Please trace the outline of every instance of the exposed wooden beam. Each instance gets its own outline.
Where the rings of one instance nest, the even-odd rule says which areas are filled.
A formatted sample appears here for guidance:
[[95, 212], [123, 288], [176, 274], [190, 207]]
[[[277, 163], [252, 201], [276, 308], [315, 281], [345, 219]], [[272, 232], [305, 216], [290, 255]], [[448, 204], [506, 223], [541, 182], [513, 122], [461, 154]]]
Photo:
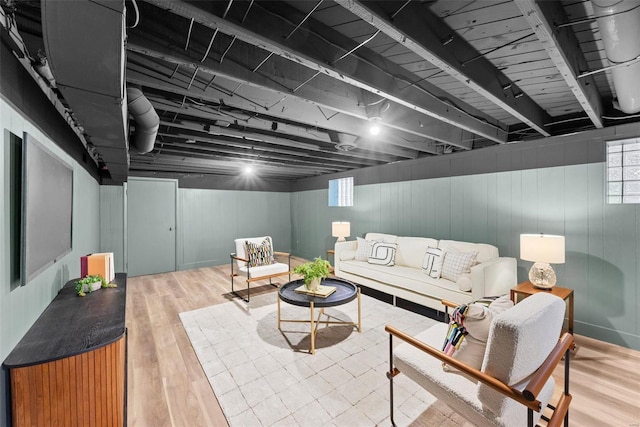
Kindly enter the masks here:
[[[320, 107], [361, 119], [361, 123], [366, 124], [367, 120], [365, 109], [358, 102], [358, 89], [337, 81], [330, 82], [319, 79], [313, 85], [308, 84], [294, 94], [283, 91], [282, 86], [273, 82], [271, 78], [266, 78], [258, 73], [252, 73], [246, 68], [237, 64], [228, 58], [221, 64], [210, 59], [200, 64], [196, 64], [187, 54], [156, 45], [150, 46], [142, 40], [143, 45], [137, 44], [132, 36], [126, 48], [130, 51], [165, 61], [193, 70], [197, 67], [199, 71], [211, 75], [220, 75], [230, 80], [250, 86], [260, 88], [265, 88], [278, 92], [282, 96], [295, 97], [303, 101], [309, 101]], [[471, 149], [471, 144], [467, 140], [469, 134], [460, 129], [399, 105], [396, 105], [387, 112], [389, 120], [384, 123], [386, 127], [409, 133], [423, 138], [427, 138], [448, 143], [464, 149]], [[367, 133], [367, 128], [363, 127], [356, 135], [361, 135]]]
[[131, 171], [140, 170], [150, 170], [143, 165], [153, 165], [153, 171], [174, 171], [179, 170], [183, 172], [210, 173], [225, 173], [236, 175], [241, 172], [242, 167], [249, 165], [256, 165], [258, 175], [295, 178], [302, 176], [312, 176], [339, 171], [333, 168], [326, 168], [314, 170], [303, 166], [299, 167], [294, 167], [283, 164], [281, 165], [271, 165], [242, 158], [232, 159], [223, 157], [207, 156], [205, 155], [200, 158], [186, 157], [178, 153], [166, 154], [153, 153], [153, 156], [146, 155], [142, 156], [138, 155], [132, 155]]
[[[387, 35], [394, 40], [441, 69], [545, 136], [551, 136], [547, 125], [551, 120], [550, 116], [528, 96], [522, 91], [518, 92], [519, 98], [514, 97], [515, 92], [502, 90], [508, 83], [512, 88], [516, 85], [481, 55], [464, 39], [455, 36], [455, 32], [423, 5], [417, 2], [412, 2], [406, 5], [392, 21], [389, 17], [389, 7], [395, 6], [389, 2], [348, 0], [334, 0], [340, 5]], [[442, 42], [452, 36], [448, 45]], [[465, 64], [464, 61], [471, 58], [477, 58]]]
[[[183, 17], [194, 20], [202, 25], [236, 37], [248, 44], [264, 49], [266, 55], [271, 52], [321, 73], [314, 80], [323, 75], [382, 96], [422, 115], [431, 117], [498, 142], [506, 142], [506, 132], [499, 127], [494, 126], [460, 111], [437, 97], [400, 90], [396, 79], [368, 63], [353, 56], [348, 56], [347, 60], [328, 65], [326, 59], [319, 56], [318, 52], [324, 49], [336, 50], [334, 46], [327, 44], [318, 49], [309, 50], [303, 53], [294, 48], [296, 40], [291, 39], [284, 41], [278, 28], [290, 24], [283, 20], [277, 20], [275, 16], [263, 14], [256, 18], [252, 15], [240, 26], [183, 1], [166, 1], [150, 0], [149, 3]], [[295, 89], [296, 94], [307, 87], [308, 83]], [[442, 139], [424, 135], [423, 136], [446, 142]], [[354, 75], [354, 66], [358, 73]], [[391, 122], [385, 123], [394, 126]], [[357, 116], [362, 117], [362, 112]]]
[[[301, 150], [320, 151], [320, 147], [317, 145], [300, 142], [281, 137], [276, 137], [260, 133], [250, 129], [242, 130], [231, 128], [215, 128], [207, 135], [214, 139], [216, 135], [221, 136], [225, 136], [265, 142], [272, 144]], [[375, 151], [394, 156], [397, 158], [412, 159], [417, 158], [417, 152], [381, 142], [375, 145], [370, 143], [367, 146], [375, 146]], [[177, 123], [161, 121], [160, 125], [171, 127], [179, 127], [196, 131], [200, 131], [202, 127], [195, 123], [187, 124], [188, 122]], [[333, 151], [336, 156], [341, 155], [341, 152]]]
[[564, 79], [586, 113], [597, 128], [603, 128], [603, 121], [601, 117], [602, 101], [594, 79], [592, 75], [579, 79], [575, 77], [589, 68], [574, 32], [568, 27], [556, 29], [556, 25], [566, 23], [568, 19], [560, 2], [532, 0], [514, 0], [516, 4], [528, 22]]
[[[255, 115], [257, 120], [266, 117], [274, 120], [279, 119], [286, 122], [299, 122], [309, 126], [309, 132], [319, 135], [332, 131], [342, 134], [349, 134], [355, 137], [366, 134], [368, 121], [350, 116], [327, 109], [323, 109], [311, 103], [294, 96], [283, 96], [270, 90], [252, 87], [249, 94], [249, 87], [240, 87], [235, 94], [228, 94], [234, 87], [227, 87], [228, 80], [220, 83], [221, 92], [211, 88], [197, 87], [195, 83], [188, 89], [181, 73], [176, 73], [172, 79], [160, 70], [146, 69], [129, 61], [127, 72], [127, 82], [166, 93], [184, 96], [243, 110], [249, 115]], [[438, 147], [431, 139], [387, 127], [384, 139], [388, 143], [410, 149], [433, 154], [439, 154]], [[263, 100], [268, 99], [274, 107], [267, 109], [261, 109], [255, 103], [247, 100], [250, 95]], [[455, 128], [454, 132], [460, 137], [464, 134]], [[143, 57], [133, 52], [131, 55]], [[158, 67], [158, 63], [148, 65]], [[243, 94], [247, 96], [237, 96]]]
[[[287, 150], [270, 147], [266, 147], [262, 144], [253, 143], [245, 140], [227, 141], [220, 138], [194, 137], [202, 150], [202, 143], [209, 145], [208, 150], [223, 153], [230, 155], [236, 155], [240, 154], [242, 150], [254, 149], [258, 152], [267, 152], [271, 153], [281, 160], [290, 159], [293, 152]], [[334, 165], [350, 169], [379, 165], [387, 162], [374, 161], [370, 160], [363, 156], [357, 157], [344, 155], [328, 154], [324, 152], [310, 153], [302, 152], [295, 154], [301, 158], [309, 159], [310, 158], [320, 162], [324, 165]], [[181, 147], [193, 147], [193, 144], [186, 142], [187, 139], [194, 139], [193, 135], [187, 135], [178, 133], [160, 132], [159, 135], [163, 137], [163, 146], [170, 144]], [[169, 138], [178, 139], [184, 142], [179, 143], [170, 141]]]

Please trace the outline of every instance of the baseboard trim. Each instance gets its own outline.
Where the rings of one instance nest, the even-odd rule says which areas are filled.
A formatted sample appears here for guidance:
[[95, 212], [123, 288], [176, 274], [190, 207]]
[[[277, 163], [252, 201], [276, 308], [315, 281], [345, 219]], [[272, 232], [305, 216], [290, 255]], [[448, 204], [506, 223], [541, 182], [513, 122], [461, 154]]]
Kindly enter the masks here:
[[574, 332], [578, 334], [624, 347], [640, 351], [640, 336], [617, 330], [587, 323], [575, 320], [574, 325]]

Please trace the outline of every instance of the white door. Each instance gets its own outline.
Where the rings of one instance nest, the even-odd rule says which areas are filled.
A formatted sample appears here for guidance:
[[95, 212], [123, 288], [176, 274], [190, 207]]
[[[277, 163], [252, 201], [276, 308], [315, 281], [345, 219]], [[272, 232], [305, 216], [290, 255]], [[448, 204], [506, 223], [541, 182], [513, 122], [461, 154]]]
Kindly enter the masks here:
[[135, 276], [175, 271], [176, 267], [176, 205], [178, 184], [176, 180], [139, 178], [129, 177], [127, 184], [127, 259], [128, 263], [127, 270], [129, 276]]

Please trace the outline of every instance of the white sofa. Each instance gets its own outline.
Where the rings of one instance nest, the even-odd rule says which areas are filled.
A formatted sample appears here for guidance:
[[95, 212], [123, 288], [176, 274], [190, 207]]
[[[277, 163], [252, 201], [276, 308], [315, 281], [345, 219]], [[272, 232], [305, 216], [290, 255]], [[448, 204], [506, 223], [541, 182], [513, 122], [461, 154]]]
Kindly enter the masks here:
[[[474, 243], [418, 237], [406, 237], [377, 233], [369, 233], [365, 236], [366, 240], [397, 244], [394, 267], [376, 265], [356, 260], [357, 241], [337, 242], [335, 246], [334, 271], [335, 276], [394, 296], [398, 297], [438, 310], [443, 311], [442, 298], [461, 305], [485, 297], [505, 294], [517, 283], [516, 258], [499, 257], [498, 249], [494, 246], [480, 243]], [[469, 274], [464, 275], [456, 282], [442, 278], [434, 279], [424, 272], [422, 268], [426, 252], [429, 247], [458, 252], [477, 252], [477, 264], [471, 267]]]

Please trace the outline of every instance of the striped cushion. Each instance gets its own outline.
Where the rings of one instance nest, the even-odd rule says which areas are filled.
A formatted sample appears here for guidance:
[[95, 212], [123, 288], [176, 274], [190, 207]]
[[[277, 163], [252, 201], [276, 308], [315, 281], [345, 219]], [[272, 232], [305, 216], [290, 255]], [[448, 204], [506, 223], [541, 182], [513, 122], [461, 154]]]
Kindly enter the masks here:
[[273, 251], [271, 247], [269, 239], [264, 239], [262, 243], [258, 245], [249, 241], [245, 241], [246, 249], [246, 256], [249, 261], [248, 263], [249, 267], [253, 267], [273, 264], [275, 261], [273, 255]]
[[437, 248], [429, 247], [426, 252], [422, 268], [426, 274], [435, 279], [439, 279], [441, 275], [441, 271], [443, 260], [443, 251]]

